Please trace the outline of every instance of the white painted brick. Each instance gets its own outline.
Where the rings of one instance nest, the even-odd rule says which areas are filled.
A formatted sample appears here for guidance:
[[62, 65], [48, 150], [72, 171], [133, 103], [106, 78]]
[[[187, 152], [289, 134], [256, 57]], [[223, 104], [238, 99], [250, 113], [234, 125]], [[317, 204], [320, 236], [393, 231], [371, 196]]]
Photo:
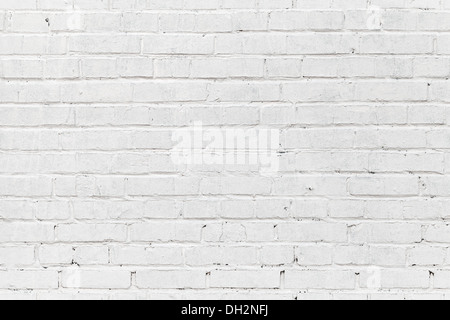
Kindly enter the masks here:
[[449, 272], [444, 270], [440, 271], [437, 271], [434, 276], [434, 287], [437, 289], [447, 289], [450, 287], [449, 278]]
[[160, 27], [160, 31], [165, 32], [197, 32], [201, 33], [218, 32], [231, 32], [233, 29], [231, 15], [227, 14], [185, 14], [162, 14], [159, 19]]
[[[64, 270], [62, 273], [62, 287], [66, 288], [89, 289], [126, 289], [130, 287], [131, 283], [131, 272], [123, 271], [114, 271], [104, 270], [100, 271], [90, 270]], [[76, 277], [80, 280], [78, 281], [74, 281], [73, 278]]]
[[351, 200], [333, 200], [328, 205], [328, 214], [330, 217], [341, 218], [357, 218], [364, 217], [366, 210], [366, 203], [361, 201]]
[[356, 9], [366, 8], [367, 4], [365, 0], [334, 0], [332, 3], [332, 8], [343, 9], [358, 8]]
[[425, 200], [420, 201], [406, 201], [403, 205], [403, 217], [406, 219], [438, 219], [445, 216], [448, 209], [449, 203], [448, 201], [441, 201]]
[[381, 243], [410, 244], [419, 243], [422, 238], [421, 224], [393, 223], [364, 223], [351, 228], [350, 229], [350, 242], [359, 244], [370, 243]]
[[441, 54], [445, 54], [449, 53], [450, 48], [449, 50], [450, 39], [448, 36], [444, 35], [439, 35], [437, 38], [437, 53]]
[[349, 271], [300, 271], [288, 270], [286, 272], [285, 287], [292, 289], [331, 289], [329, 290], [338, 289], [354, 289], [356, 285], [356, 276], [353, 272]]
[[235, 12], [232, 16], [233, 29], [236, 31], [264, 31], [268, 29], [269, 13], [261, 12]]
[[[419, 106], [409, 107], [408, 114], [410, 124], [428, 124], [437, 125], [446, 123], [446, 108], [441, 106], [425, 106], [417, 107]], [[419, 113], [426, 114], [419, 118]]]
[[270, 16], [269, 28], [273, 30], [337, 30], [343, 29], [344, 17], [344, 13], [341, 11], [321, 11], [314, 12], [300, 11], [281, 11], [277, 12], [273, 12]]
[[16, 13], [11, 15], [10, 20], [10, 27], [11, 31], [21, 33], [45, 33], [49, 31], [49, 26], [47, 22], [46, 23], [46, 18], [44, 14], [24, 13]]
[[292, 203], [290, 200], [260, 200], [256, 202], [256, 216], [261, 219], [282, 218], [286, 218], [290, 216], [290, 214]]
[[282, 84], [282, 100], [293, 102], [305, 101], [306, 102], [325, 102], [336, 101], [340, 102], [352, 100], [355, 94], [355, 87], [353, 83], [343, 82], [335, 83], [337, 82], [310, 81], [297, 83], [293, 82]]
[[355, 146], [359, 148], [366, 148], [373, 149], [377, 148], [386, 149], [390, 149], [423, 148], [427, 146], [427, 134], [430, 135], [434, 132], [427, 132], [423, 130], [411, 129], [400, 129], [382, 129], [368, 130], [362, 129], [356, 131]]
[[154, 63], [155, 71], [155, 76], [159, 78], [188, 78], [190, 74], [190, 70], [191, 60], [184, 58], [167, 58], [165, 59], [156, 59]]
[[32, 270], [28, 271], [0, 271], [0, 288], [9, 289], [58, 289], [58, 272], [54, 271], [49, 271]]
[[315, 35], [305, 34], [301, 34], [287, 35], [287, 53], [290, 54], [349, 54], [357, 50], [359, 45], [359, 40], [356, 36], [336, 33], [337, 34], [323, 33], [313, 34]]
[[8, 267], [21, 266], [30, 266], [34, 264], [35, 258], [35, 249], [32, 245], [27, 247], [0, 247], [0, 265]]
[[344, 224], [333, 224], [317, 222], [311, 223], [304, 222], [306, 223], [292, 223], [286, 224], [286, 223], [278, 225], [277, 229], [278, 239], [281, 241], [310, 242], [334, 242], [338, 243], [347, 241], [347, 226]]
[[293, 7], [293, 3], [291, 1], [287, 0], [259, 0], [258, 3], [258, 8], [265, 9], [289, 9]]
[[[40, 18], [39, 23], [44, 20], [45, 26], [42, 27], [51, 31], [49, 32], [67, 32], [82, 31], [86, 29], [86, 22], [89, 16], [79, 12], [71, 12], [71, 9], [66, 9], [66, 12], [51, 14], [48, 13]], [[89, 26], [92, 27], [92, 19]]]
[[332, 0], [300, 0], [296, 3], [296, 7], [299, 8], [313, 9], [315, 10], [320, 9], [324, 9], [331, 8], [332, 2]]
[[32, 197], [43, 196], [47, 196], [51, 195], [52, 191], [52, 180], [47, 177], [27, 177], [29, 178], [21, 177], [2, 177], [0, 180], [0, 193], [5, 196], [27, 196]]
[[110, 3], [106, 0], [74, 0], [74, 7], [81, 9], [95, 10], [96, 9], [107, 9], [108, 7], [108, 3]]
[[369, 247], [363, 246], [344, 245], [340, 245], [335, 247], [334, 254], [334, 263], [341, 265], [365, 265], [369, 264], [370, 257], [369, 254]]
[[324, 152], [304, 153], [302, 152], [295, 154], [295, 169], [299, 171], [313, 171], [336, 172], [344, 172], [348, 171], [355, 172], [363, 172], [368, 170], [369, 166], [369, 154], [350, 152]]
[[17, 200], [15, 201], [8, 200], [4, 200], [0, 202], [0, 218], [8, 220], [14, 219], [25, 220], [30, 220], [34, 219], [34, 211], [33, 204], [30, 202]]
[[215, 52], [218, 54], [264, 54], [268, 55], [273, 54], [287, 54], [287, 41], [286, 43], [287, 36], [282, 34], [278, 34], [262, 35], [257, 33], [252, 35], [242, 34], [221, 34], [216, 37], [216, 41]]
[[[380, 279], [379, 284], [382, 289], [390, 289], [394, 288], [405, 289], [418, 289], [422, 288], [423, 289], [429, 287], [430, 277], [429, 271], [425, 270], [381, 270], [379, 274]], [[371, 285], [370, 277], [374, 277], [374, 274], [366, 273], [362, 273], [360, 279], [360, 283], [361, 287], [365, 288]]]
[[47, 59], [45, 62], [44, 77], [52, 79], [71, 79], [78, 78], [80, 75], [79, 61], [76, 59]]
[[450, 237], [450, 228], [448, 225], [438, 224], [436, 225], [432, 225], [427, 227], [426, 230], [424, 234], [424, 239], [431, 242], [442, 243], [446, 243]]
[[265, 265], [281, 265], [292, 264], [294, 261], [295, 251], [293, 247], [287, 246], [266, 246], [261, 249], [261, 262]]
[[351, 178], [349, 182], [349, 193], [353, 195], [378, 196], [398, 195], [409, 196], [418, 195], [419, 191], [418, 179], [413, 177], [379, 177], [381, 178], [373, 177], [357, 177], [355, 178]]
[[371, 54], [429, 54], [433, 52], [433, 37], [426, 35], [393, 35], [387, 34], [385, 35], [365, 35], [361, 37], [361, 43], [360, 52], [366, 54], [370, 53]]
[[34, 0], [26, 0], [18, 2], [10, 0], [6, 0], [0, 5], [0, 9], [17, 10], [29, 10], [36, 9], [36, 1]]
[[381, 77], [404, 78], [411, 78], [413, 74], [413, 60], [409, 58], [363, 58], [359, 57], [343, 58], [312, 58], [308, 57], [303, 60], [302, 67], [303, 75], [307, 77], [370, 77], [374, 75]]
[[436, 247], [421, 246], [419, 247], [415, 247], [409, 250], [408, 251], [408, 264], [412, 266], [425, 266], [440, 265], [444, 264], [446, 258], [447, 252], [446, 248]]
[[234, 265], [255, 265], [257, 262], [257, 250], [253, 247], [214, 247], [203, 247], [189, 248], [185, 250], [186, 264], [190, 266], [204, 266], [221, 265], [225, 266]]
[[297, 129], [287, 130], [286, 135], [285, 142], [283, 146], [288, 149], [315, 149], [314, 145], [323, 149], [330, 149], [334, 146], [343, 149], [347, 149], [352, 148], [355, 142], [355, 131], [351, 129], [329, 129], [315, 128], [313, 129]]
[[221, 203], [221, 217], [228, 219], [250, 219], [255, 217], [255, 211], [252, 203], [243, 203], [239, 201], [225, 201]]
[[396, 8], [401, 9], [408, 8], [431, 9], [440, 7], [440, 2], [437, 0], [426, 1], [422, 0], [413, 0], [401, 1], [397, 0], [393, 1], [389, 0], [375, 0], [371, 3], [375, 6], [383, 8]]
[[39, 0], [38, 2], [39, 8], [46, 10], [67, 10], [72, 8], [72, 0]]
[[279, 272], [275, 271], [262, 271], [258, 272], [250, 271], [230, 271], [218, 270], [212, 272], [210, 281], [211, 287], [216, 288], [253, 288], [270, 289], [279, 288], [280, 284], [280, 276]]
[[414, 76], [419, 77], [430, 77], [445, 78], [449, 76], [450, 70], [450, 60], [445, 58], [437, 58], [428, 57], [424, 58], [414, 58]]
[[191, 35], [168, 35], [162, 36], [158, 35], [150, 36], [145, 36], [143, 42], [143, 52], [149, 54], [212, 54], [214, 47], [214, 39], [212, 36], [202, 35]]
[[136, 274], [136, 284], [138, 288], [149, 289], [201, 289], [206, 287], [206, 273], [201, 271], [163, 271], [165, 270], [157, 271], [138, 271]]
[[402, 219], [404, 214], [411, 217], [414, 213], [407, 209], [406, 206], [404, 207], [402, 202], [396, 201], [370, 200], [372, 201], [368, 201], [364, 204], [365, 208], [365, 217], [372, 219]]
[[319, 247], [300, 247], [296, 248], [296, 255], [297, 263], [302, 266], [320, 266], [331, 265], [333, 260], [333, 251], [331, 247]]
[[136, 201], [135, 202], [129, 201], [116, 201], [112, 202], [106, 201], [77, 201], [72, 204], [75, 218], [78, 219], [101, 220], [114, 219], [135, 219], [142, 218], [144, 214], [145, 203]]
[[152, 77], [154, 68], [152, 59], [142, 58], [118, 58], [117, 61], [117, 71], [120, 76], [125, 77]]
[[21, 78], [34, 79], [38, 79], [43, 77], [43, 62], [40, 60], [2, 60], [3, 77], [8, 79], [9, 78]]
[[[430, 0], [2, 0], [0, 10], [0, 299], [115, 300], [177, 299], [224, 300], [308, 300], [449, 299], [450, 227], [445, 223], [450, 217], [450, 132], [446, 127], [450, 122], [449, 1]], [[249, 133], [266, 130], [279, 132], [279, 140], [273, 142], [270, 172], [263, 158], [241, 164], [224, 157], [217, 163], [177, 161], [174, 147], [186, 141], [186, 153], [234, 153], [232, 146], [220, 151], [220, 136], [210, 137], [212, 133]], [[266, 148], [262, 141], [253, 155]], [[205, 133], [204, 141], [198, 141], [197, 134]]]
[[66, 52], [67, 41], [65, 37], [54, 35], [50, 36], [42, 35], [25, 36], [19, 35], [4, 35], [0, 40], [0, 54], [13, 55], [52, 55], [65, 54]]
[[207, 59], [203, 60], [191, 60], [191, 71], [190, 76], [196, 78], [231, 78], [229, 77], [238, 78], [248, 78], [252, 77], [259, 78], [263, 77], [264, 62], [263, 60], [249, 59], [225, 59], [227, 60], [219, 59]]
[[93, 82], [82, 84], [84, 83], [72, 83], [63, 85], [61, 89], [61, 100], [66, 103], [86, 103], [92, 101], [101, 103], [108, 102], [112, 102], [119, 97], [130, 102], [132, 99], [132, 85], [124, 85], [116, 83], [101, 83], [91, 81]]
[[187, 102], [204, 101], [208, 96], [206, 84], [202, 83], [173, 82], [168, 84], [156, 83], [137, 83], [134, 87], [134, 95], [133, 100], [137, 102], [163, 102], [169, 100], [177, 102]]
[[183, 263], [183, 251], [181, 248], [171, 247], [156, 247], [134, 246], [129, 246], [121, 245], [123, 246], [118, 246], [111, 249], [111, 263], [118, 265], [179, 265]]
[[260, 223], [248, 223], [243, 226], [246, 233], [246, 237], [247, 241], [252, 242], [270, 242], [274, 240], [275, 236], [275, 226], [272, 224], [268, 223], [264, 224]]
[[[330, 194], [338, 196], [347, 194], [346, 180], [340, 177], [333, 176], [323, 177], [318, 179], [310, 176], [296, 178], [292, 177], [280, 178], [275, 181], [274, 188], [274, 194], [286, 196], [295, 194], [302, 195], [317, 195]], [[328, 184], [323, 184], [324, 180], [327, 180]]]
[[74, 252], [73, 247], [66, 245], [44, 245], [39, 247], [38, 256], [39, 254], [39, 260], [42, 265], [67, 265], [72, 264], [73, 260], [73, 254]]
[[124, 12], [122, 15], [122, 29], [127, 32], [154, 32], [158, 31], [158, 14], [149, 13], [129, 12]]
[[271, 101], [276, 101], [280, 99], [280, 88], [278, 84], [266, 84], [243, 82], [234, 82], [230, 83], [217, 83], [213, 84], [209, 87], [210, 91], [209, 99], [212, 101], [226, 102], [237, 101], [241, 102], [249, 99], [252, 101], [260, 102]]
[[221, 203], [214, 201], [186, 201], [183, 205], [182, 213], [184, 218], [188, 219], [209, 218], [217, 218], [221, 211], [220, 207]]
[[90, 54], [101, 53], [114, 53], [118, 54], [125, 53], [140, 53], [140, 39], [136, 36], [120, 36], [114, 37], [104, 36], [82, 35], [77, 36], [73, 36], [69, 38], [68, 49], [70, 52], [79, 53], [86, 53]]
[[[182, 0], [171, 0], [167, 1], [161, 0], [152, 0], [148, 1], [144, 1], [143, 5], [138, 7], [140, 10], [147, 9], [154, 9], [152, 10], [159, 9], [163, 10], [168, 9], [183, 9], [184, 7], [184, 1]], [[116, 0], [116, 3], [119, 3], [123, 1], [118, 1]]]
[[147, 241], [164, 242], [183, 241], [192, 242], [199, 241], [200, 239], [202, 225], [195, 223], [148, 223], [146, 224], [135, 224], [130, 227], [131, 238], [135, 241]]
[[82, 61], [82, 66], [81, 68], [83, 77], [90, 78], [113, 78], [117, 77], [117, 65], [115, 59], [87, 59]]
[[271, 59], [267, 59], [266, 65], [267, 75], [272, 78], [299, 78], [302, 74], [302, 60], [293, 58], [289, 59], [281, 58], [283, 59], [277, 59], [273, 58]]
[[392, 267], [396, 266], [397, 267], [404, 267], [406, 259], [406, 248], [388, 247], [384, 247], [372, 246], [369, 251], [370, 259], [370, 264], [373, 265]]
[[40, 220], [66, 220], [70, 219], [71, 215], [71, 210], [69, 202], [57, 201], [38, 201], [36, 205], [36, 217]]
[[381, 30], [383, 25], [382, 22], [382, 13], [380, 9], [376, 8], [369, 8], [369, 10], [363, 9], [365, 10], [358, 10], [358, 8], [348, 8], [349, 10], [344, 12], [345, 15], [344, 26], [345, 29], [356, 30]]
[[116, 224], [62, 224], [57, 226], [56, 232], [56, 236], [59, 241], [72, 242], [95, 242], [118, 241], [125, 241], [127, 234], [127, 229], [126, 225]]
[[94, 13], [96, 14], [88, 14], [84, 16], [85, 30], [88, 32], [109, 32], [119, 30], [121, 25], [121, 14], [115, 13], [100, 14]]
[[362, 82], [357, 85], [355, 94], [357, 98], [367, 101], [427, 101], [428, 87], [427, 83], [417, 82], [397, 82], [380, 82], [378, 83]]
[[246, 9], [255, 8], [256, 6], [257, 1], [255, 0], [245, 0], [241, 1], [233, 0], [221, 0], [221, 8], [228, 9]]
[[74, 262], [79, 265], [107, 265], [109, 262], [109, 252], [108, 247], [104, 246], [84, 246], [80, 247], [76, 247], [74, 251]]
[[449, 187], [450, 180], [446, 177], [433, 177], [427, 176], [422, 178], [421, 179], [421, 184], [422, 192], [424, 195], [435, 196], [445, 196], [449, 194], [449, 193], [448, 189], [446, 189], [448, 185]]

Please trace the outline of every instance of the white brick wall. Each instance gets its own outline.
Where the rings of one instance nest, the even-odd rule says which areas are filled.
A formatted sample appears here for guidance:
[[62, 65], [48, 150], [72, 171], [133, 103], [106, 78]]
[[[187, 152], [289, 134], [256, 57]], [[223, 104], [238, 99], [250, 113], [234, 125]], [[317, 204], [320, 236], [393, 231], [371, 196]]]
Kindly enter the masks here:
[[[450, 226], [450, 129], [450, 0], [0, 0], [0, 299], [450, 299]], [[275, 156], [269, 159], [272, 171], [264, 172], [262, 160], [237, 163], [231, 149], [219, 161], [175, 162], [176, 134], [182, 134], [200, 123], [209, 138], [197, 145], [195, 153], [229, 133], [261, 132], [269, 129], [279, 134], [279, 142], [271, 135]]]

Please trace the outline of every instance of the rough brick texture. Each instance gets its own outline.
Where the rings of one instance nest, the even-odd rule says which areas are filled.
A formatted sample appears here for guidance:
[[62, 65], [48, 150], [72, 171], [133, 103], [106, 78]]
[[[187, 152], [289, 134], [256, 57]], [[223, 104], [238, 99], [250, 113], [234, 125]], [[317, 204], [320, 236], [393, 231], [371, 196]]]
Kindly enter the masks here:
[[[0, 0], [0, 299], [387, 299], [450, 298], [450, 107], [450, 0]], [[266, 175], [260, 162], [246, 164], [231, 162], [194, 164], [173, 162], [174, 132], [201, 122], [205, 129], [232, 132], [266, 129], [278, 131], [276, 171]]]

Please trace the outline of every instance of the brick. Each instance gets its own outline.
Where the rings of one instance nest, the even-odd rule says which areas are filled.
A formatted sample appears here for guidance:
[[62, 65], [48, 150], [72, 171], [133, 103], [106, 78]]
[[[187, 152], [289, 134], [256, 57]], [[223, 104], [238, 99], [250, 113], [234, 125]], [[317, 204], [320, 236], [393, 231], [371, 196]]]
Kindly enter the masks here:
[[290, 289], [303, 289], [307, 288], [320, 289], [354, 289], [356, 284], [356, 275], [350, 271], [294, 271], [288, 270], [286, 273], [286, 287]]
[[350, 242], [359, 244], [370, 243], [383, 243], [408, 244], [412, 244], [420, 242], [422, 238], [421, 233], [421, 225], [401, 223], [365, 223], [351, 228], [350, 235]]
[[145, 266], [150, 265], [179, 265], [183, 263], [183, 251], [181, 248], [161, 247], [130, 246], [123, 245], [112, 248], [111, 253], [111, 263], [117, 265], [141, 265]]
[[202, 225], [195, 223], [149, 223], [147, 224], [135, 224], [130, 227], [131, 238], [135, 241], [144, 241], [167, 242], [179, 241], [196, 242], [200, 241], [200, 237]]
[[261, 249], [261, 262], [266, 265], [281, 265], [292, 264], [294, 261], [294, 248], [289, 246], [266, 246]]
[[9, 267], [26, 266], [30, 266], [34, 264], [35, 258], [35, 252], [34, 254], [35, 249], [32, 245], [27, 247], [0, 247], [0, 265]]
[[380, 288], [385, 289], [397, 288], [402, 289], [418, 289], [422, 288], [423, 289], [428, 288], [430, 279], [429, 272], [420, 270], [380, 270], [379, 273], [372, 274], [368, 273], [364, 273], [361, 275], [360, 282], [361, 287], [365, 288], [371, 286], [371, 282], [370, 278], [374, 276], [378, 276], [380, 278], [376, 281], [376, 285], [380, 285]]
[[263, 271], [259, 272], [245, 271], [213, 271], [211, 274], [211, 287], [216, 288], [265, 288], [269, 289], [278, 288], [280, 284], [280, 274], [275, 271]]
[[248, 247], [214, 247], [203, 247], [189, 248], [185, 250], [186, 264], [192, 266], [202, 266], [221, 265], [225, 266], [234, 265], [255, 265], [257, 262], [257, 252], [256, 248]]
[[58, 272], [54, 271], [42, 271], [36, 270], [34, 271], [4, 271], [0, 272], [0, 288], [7, 289], [58, 289]]
[[127, 233], [127, 229], [126, 225], [116, 224], [62, 224], [57, 227], [56, 232], [57, 239], [61, 241], [78, 242], [95, 242], [118, 241], [125, 241]]
[[346, 242], [347, 238], [347, 226], [344, 224], [334, 224], [316, 222], [312, 223], [299, 223], [281, 224], [277, 226], [278, 239], [281, 241], [312, 242]]
[[138, 271], [136, 274], [136, 284], [138, 288], [149, 289], [183, 289], [187, 288], [194, 289], [201, 289], [206, 287], [206, 273], [199, 271], [150, 271]]
[[88, 270], [80, 270], [70, 269], [62, 272], [62, 287], [66, 288], [87, 289], [125, 289], [130, 287], [131, 283], [131, 273], [126, 271], [110, 271], [104, 270], [100, 271]]

